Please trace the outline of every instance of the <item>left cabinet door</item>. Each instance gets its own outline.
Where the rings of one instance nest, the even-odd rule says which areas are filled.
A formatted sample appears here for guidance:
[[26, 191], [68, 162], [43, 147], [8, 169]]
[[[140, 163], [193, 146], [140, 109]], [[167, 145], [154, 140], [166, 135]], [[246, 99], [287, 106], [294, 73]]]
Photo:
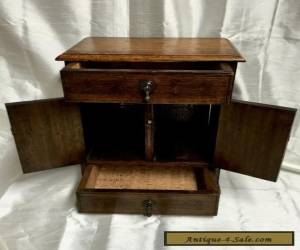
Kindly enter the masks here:
[[63, 98], [51, 99], [23, 102], [11, 103], [6, 104], [6, 107], [20, 160], [24, 173], [44, 170], [68, 165], [81, 163], [84, 159], [85, 151], [80, 109], [78, 104], [70, 103], [65, 102]]

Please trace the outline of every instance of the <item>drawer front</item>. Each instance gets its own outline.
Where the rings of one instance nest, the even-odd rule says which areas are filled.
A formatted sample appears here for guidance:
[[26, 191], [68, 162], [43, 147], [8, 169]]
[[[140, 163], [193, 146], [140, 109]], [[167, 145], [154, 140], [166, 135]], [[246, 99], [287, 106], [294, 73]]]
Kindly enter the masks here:
[[79, 212], [92, 213], [118, 213], [139, 214], [143, 215], [160, 214], [192, 215], [216, 215], [218, 208], [219, 194], [194, 194], [184, 193], [176, 194], [169, 192], [160, 193], [148, 192], [119, 192], [115, 191], [109, 192], [86, 192], [82, 191], [77, 193], [78, 205]]
[[[176, 71], [160, 70], [136, 70], [82, 69], [71, 69], [67, 67], [61, 71], [61, 75], [65, 97], [69, 101], [87, 102], [134, 103], [141, 103], [148, 102], [154, 104], [212, 104], [229, 102], [231, 98], [233, 75], [233, 71], [204, 71], [198, 70], [188, 71], [180, 70]], [[146, 83], [151, 83], [148, 90]]]

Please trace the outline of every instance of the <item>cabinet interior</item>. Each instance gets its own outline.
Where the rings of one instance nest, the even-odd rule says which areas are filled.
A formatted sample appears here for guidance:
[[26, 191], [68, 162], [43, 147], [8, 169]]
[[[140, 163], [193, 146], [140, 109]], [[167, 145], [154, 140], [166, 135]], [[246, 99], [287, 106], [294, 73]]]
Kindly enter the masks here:
[[[103, 161], [145, 161], [146, 135], [149, 131], [145, 128], [147, 121], [145, 121], [145, 113], [147, 110], [143, 104], [101, 104], [90, 103], [81, 105], [82, 120], [83, 124], [85, 141], [88, 157], [88, 162]], [[149, 161], [166, 162], [201, 162], [209, 163], [212, 153], [212, 149], [211, 145], [213, 136], [210, 105], [154, 105], [153, 109], [153, 116], [151, 136], [154, 136], [150, 146], [153, 147], [153, 156]]]
[[157, 105], [155, 111], [155, 157], [156, 161], [208, 161], [209, 131], [209, 123], [210, 105]]

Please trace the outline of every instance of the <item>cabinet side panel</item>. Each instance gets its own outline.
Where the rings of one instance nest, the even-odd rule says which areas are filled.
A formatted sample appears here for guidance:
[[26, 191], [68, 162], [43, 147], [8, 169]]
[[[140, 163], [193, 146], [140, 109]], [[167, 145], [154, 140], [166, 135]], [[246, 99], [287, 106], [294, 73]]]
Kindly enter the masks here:
[[214, 158], [214, 166], [234, 172], [240, 173], [267, 180], [276, 181], [282, 161], [295, 114], [295, 110], [281, 107], [251, 103], [234, 101], [232, 104], [222, 106], [220, 116], [218, 132]]
[[24, 173], [38, 171], [73, 164], [81, 163], [84, 156], [84, 144], [80, 111], [78, 104], [65, 103], [63, 99], [54, 99], [52, 100], [45, 100], [7, 104], [6, 106], [11, 125], [12, 132], [14, 136], [20, 160]]

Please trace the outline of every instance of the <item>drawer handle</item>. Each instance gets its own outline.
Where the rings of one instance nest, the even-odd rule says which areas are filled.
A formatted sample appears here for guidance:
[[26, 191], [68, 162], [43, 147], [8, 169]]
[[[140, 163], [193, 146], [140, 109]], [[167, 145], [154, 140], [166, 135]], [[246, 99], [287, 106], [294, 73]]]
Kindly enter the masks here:
[[143, 202], [144, 210], [144, 215], [148, 217], [151, 217], [152, 216], [153, 202], [152, 200], [146, 200]]
[[141, 81], [141, 90], [144, 92], [145, 96], [144, 100], [147, 104], [150, 100], [150, 95], [154, 88], [154, 86], [153, 81], [149, 80], [144, 80], [146, 81]]

